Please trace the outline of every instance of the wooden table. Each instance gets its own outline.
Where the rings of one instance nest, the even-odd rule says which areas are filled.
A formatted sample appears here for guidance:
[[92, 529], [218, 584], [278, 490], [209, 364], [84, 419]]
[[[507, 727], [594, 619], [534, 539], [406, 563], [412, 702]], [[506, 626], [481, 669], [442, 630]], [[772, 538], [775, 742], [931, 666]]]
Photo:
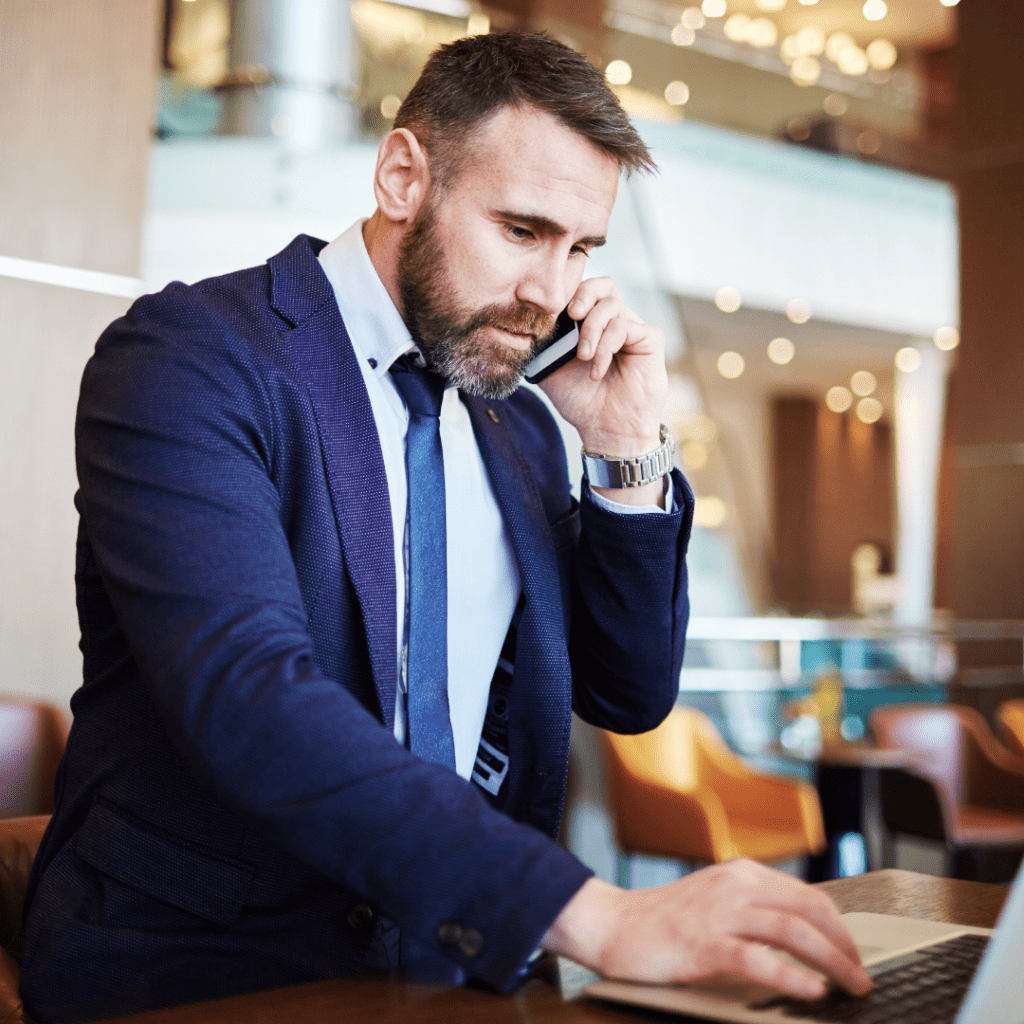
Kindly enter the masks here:
[[[417, 985], [379, 975], [317, 982], [120, 1018], [120, 1024], [370, 1024], [624, 1024], [655, 1019], [649, 1013], [599, 1003], [578, 995], [581, 987], [595, 976], [568, 961], [551, 962], [547, 977], [534, 977], [511, 996], [499, 996], [468, 988], [445, 988]], [[899, 870], [887, 870], [821, 883], [842, 911], [871, 911], [992, 928], [1008, 890], [1001, 886], [932, 877]]]

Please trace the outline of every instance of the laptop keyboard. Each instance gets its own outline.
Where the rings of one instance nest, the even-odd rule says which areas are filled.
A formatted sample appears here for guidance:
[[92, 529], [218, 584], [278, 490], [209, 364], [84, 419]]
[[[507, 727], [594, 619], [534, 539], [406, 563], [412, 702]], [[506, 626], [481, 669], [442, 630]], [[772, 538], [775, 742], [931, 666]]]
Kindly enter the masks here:
[[912, 962], [875, 975], [875, 988], [865, 997], [854, 997], [835, 990], [819, 1000], [810, 1002], [781, 998], [759, 1005], [760, 1009], [779, 1008], [788, 1016], [821, 1022], [849, 1024], [952, 1024], [987, 945], [988, 936], [963, 935], [918, 951]]

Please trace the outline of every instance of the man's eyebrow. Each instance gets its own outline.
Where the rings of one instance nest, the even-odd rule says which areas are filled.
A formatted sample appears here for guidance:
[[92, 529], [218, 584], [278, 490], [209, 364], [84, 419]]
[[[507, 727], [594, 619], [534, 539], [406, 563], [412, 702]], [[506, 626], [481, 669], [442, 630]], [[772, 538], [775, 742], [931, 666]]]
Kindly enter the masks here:
[[[566, 228], [549, 218], [542, 215], [530, 214], [506, 210], [495, 210], [496, 216], [502, 219], [532, 227], [541, 234], [557, 237], [563, 237], [568, 233]], [[586, 236], [579, 239], [576, 244], [592, 248], [603, 246], [606, 242], [606, 236]]]

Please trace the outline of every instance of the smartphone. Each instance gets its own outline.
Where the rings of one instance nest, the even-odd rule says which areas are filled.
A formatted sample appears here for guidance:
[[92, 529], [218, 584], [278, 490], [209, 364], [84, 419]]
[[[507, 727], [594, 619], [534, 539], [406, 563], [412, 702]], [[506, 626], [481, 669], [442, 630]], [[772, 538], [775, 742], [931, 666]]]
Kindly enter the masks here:
[[563, 310], [558, 316], [552, 341], [524, 367], [523, 376], [529, 383], [536, 384], [552, 374], [575, 358], [579, 340], [578, 323], [568, 315], [567, 310]]

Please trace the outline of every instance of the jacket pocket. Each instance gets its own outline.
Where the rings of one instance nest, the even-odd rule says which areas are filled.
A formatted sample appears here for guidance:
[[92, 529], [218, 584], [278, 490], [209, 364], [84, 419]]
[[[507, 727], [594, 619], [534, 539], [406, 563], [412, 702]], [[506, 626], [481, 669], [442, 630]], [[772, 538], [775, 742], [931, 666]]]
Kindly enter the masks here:
[[243, 906], [254, 876], [254, 869], [247, 865], [201, 849], [185, 841], [177, 842], [144, 827], [107, 803], [96, 803], [90, 811], [76, 841], [75, 852], [87, 864], [124, 885], [213, 923], [226, 925], [236, 920]]

